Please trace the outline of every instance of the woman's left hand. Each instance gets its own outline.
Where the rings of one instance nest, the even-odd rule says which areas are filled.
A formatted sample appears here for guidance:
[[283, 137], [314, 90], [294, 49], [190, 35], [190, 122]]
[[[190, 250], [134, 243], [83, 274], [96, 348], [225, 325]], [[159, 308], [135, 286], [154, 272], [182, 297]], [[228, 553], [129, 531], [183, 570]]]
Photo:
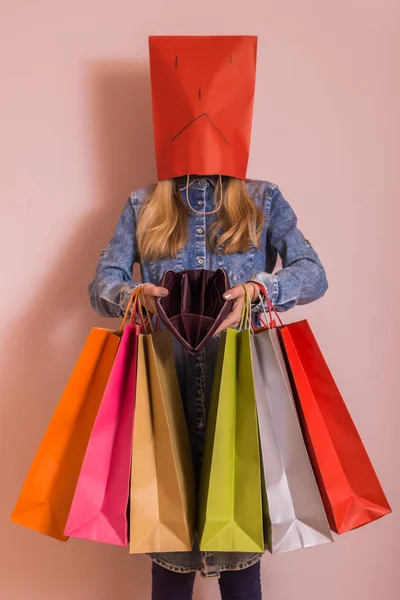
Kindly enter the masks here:
[[[236, 328], [240, 323], [245, 301], [245, 291], [242, 284], [237, 284], [222, 295], [225, 300], [233, 300], [232, 308], [226, 319], [221, 324], [214, 335], [218, 334], [222, 331], [228, 328]], [[257, 294], [257, 289], [255, 285], [251, 283], [246, 283], [245, 285], [249, 293], [250, 300], [253, 301]]]

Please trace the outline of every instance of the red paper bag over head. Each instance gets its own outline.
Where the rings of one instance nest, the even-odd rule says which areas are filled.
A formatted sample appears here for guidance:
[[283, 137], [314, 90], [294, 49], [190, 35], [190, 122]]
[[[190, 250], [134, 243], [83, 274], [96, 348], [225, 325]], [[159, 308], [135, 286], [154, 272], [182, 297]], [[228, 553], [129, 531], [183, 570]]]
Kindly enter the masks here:
[[248, 161], [255, 86], [257, 36], [150, 36], [149, 41], [153, 113], [158, 180], [162, 180], [189, 174], [205, 175], [218, 174], [245, 179]]

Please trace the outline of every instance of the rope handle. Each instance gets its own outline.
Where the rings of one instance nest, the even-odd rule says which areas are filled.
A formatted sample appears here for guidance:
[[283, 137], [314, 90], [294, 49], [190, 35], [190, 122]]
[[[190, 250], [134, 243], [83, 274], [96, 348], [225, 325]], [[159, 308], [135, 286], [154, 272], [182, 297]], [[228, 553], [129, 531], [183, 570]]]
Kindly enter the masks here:
[[146, 296], [144, 292], [144, 284], [141, 288], [139, 292], [138, 296], [140, 295], [142, 301], [138, 303], [139, 305], [138, 311], [141, 319], [142, 326], [145, 332], [145, 333], [149, 333], [147, 327], [147, 323], [150, 328], [150, 332], [152, 333], [154, 332], [154, 328], [151, 317], [145, 318], [143, 312], [143, 306], [148, 314], [150, 314], [146, 301]]
[[132, 309], [129, 322], [132, 325], [138, 315], [140, 320], [140, 325], [145, 332], [146, 333], [157, 331], [159, 330], [159, 318], [156, 313], [156, 324], [154, 328], [151, 316], [144, 316], [143, 305], [148, 315], [152, 314], [146, 302], [146, 296], [144, 292], [144, 286], [147, 284], [142, 284], [134, 289], [131, 295], [126, 308], [122, 322], [117, 334], [121, 335], [128, 320], [130, 310], [132, 306]]
[[248, 329], [252, 328], [251, 317], [251, 300], [249, 292], [245, 284], [241, 284], [243, 288], [245, 293], [245, 297], [244, 304], [242, 310], [241, 320], [239, 326], [239, 331], [242, 331], [244, 329]]
[[140, 290], [142, 286], [139, 286], [133, 290], [127, 305], [122, 322], [118, 331], [118, 334], [122, 334], [125, 326], [128, 319], [129, 312], [132, 306], [132, 311], [130, 319], [130, 324], [132, 324], [133, 320], [136, 316], [137, 312], [137, 307]]
[[[262, 323], [267, 327], [271, 327], [271, 323], [273, 322], [273, 313], [281, 326], [283, 326], [283, 322], [279, 314], [276, 310], [271, 301], [265, 286], [258, 282], [252, 281], [258, 288], [259, 292], [258, 291], [258, 296], [261, 302], [265, 319], [265, 324], [262, 319], [259, 314], [258, 315]], [[268, 316], [265, 308], [264, 299], [267, 304], [268, 310]]]
[[187, 181], [185, 191], [186, 189], [186, 200], [188, 205], [193, 212], [197, 214], [204, 215], [211, 215], [217, 213], [220, 209], [222, 205], [223, 199], [223, 192], [222, 177], [220, 174], [219, 176], [220, 194], [220, 198], [217, 206], [216, 207], [213, 211], [199, 211], [194, 208], [191, 203], [189, 199], [189, 194], [188, 190], [190, 181], [190, 176], [188, 173], [187, 177]]

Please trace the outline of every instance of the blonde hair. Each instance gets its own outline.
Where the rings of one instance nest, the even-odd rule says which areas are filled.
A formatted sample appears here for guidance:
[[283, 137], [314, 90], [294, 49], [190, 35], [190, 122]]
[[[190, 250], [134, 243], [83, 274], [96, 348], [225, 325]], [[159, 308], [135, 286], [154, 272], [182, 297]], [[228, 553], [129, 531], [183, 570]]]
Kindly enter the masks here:
[[[137, 227], [137, 236], [139, 253], [143, 261], [154, 260], [164, 257], [175, 257], [181, 248], [186, 244], [188, 235], [188, 216], [191, 209], [180, 195], [177, 183], [173, 178], [157, 183], [154, 190], [145, 201], [139, 215]], [[208, 244], [211, 250], [215, 252], [221, 247], [224, 254], [230, 254], [241, 251], [247, 251], [251, 245], [260, 247], [261, 234], [264, 222], [264, 218], [262, 210], [258, 208], [248, 194], [246, 182], [235, 178], [229, 178], [223, 186], [222, 181], [216, 186], [215, 205], [220, 207], [210, 227], [208, 238]], [[186, 199], [188, 194], [186, 187]]]

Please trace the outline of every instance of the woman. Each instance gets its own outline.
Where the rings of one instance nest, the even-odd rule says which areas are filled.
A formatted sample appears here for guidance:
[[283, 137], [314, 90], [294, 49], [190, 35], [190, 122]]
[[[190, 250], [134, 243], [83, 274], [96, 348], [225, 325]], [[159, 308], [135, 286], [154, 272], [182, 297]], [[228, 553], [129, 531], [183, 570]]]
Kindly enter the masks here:
[[[131, 281], [134, 262], [140, 262], [147, 307], [156, 312], [155, 298], [169, 294], [167, 290], [157, 286], [165, 270], [225, 268], [233, 285], [224, 298], [234, 299], [232, 310], [218, 331], [238, 326], [244, 301], [244, 290], [241, 284], [245, 283], [252, 298], [254, 311], [261, 310], [254, 281], [264, 285], [277, 310], [284, 311], [298, 304], [305, 304], [320, 298], [328, 288], [324, 270], [315, 251], [297, 227], [296, 216], [276, 185], [266, 182], [208, 176], [162, 180], [155, 187], [143, 189], [132, 193], [121, 216], [113, 237], [99, 258], [95, 277], [90, 286], [90, 299], [95, 310], [103, 316], [122, 317], [133, 289], [141, 283]], [[224, 553], [200, 553], [197, 548], [193, 552], [153, 555], [153, 600], [191, 600], [195, 574], [197, 570], [207, 577], [218, 577], [223, 600], [238, 598], [249, 600], [261, 600], [260, 555]], [[208, 409], [218, 343], [214, 337], [199, 356], [191, 356], [179, 344], [175, 343], [175, 358], [191, 441], [196, 473], [200, 473]], [[272, 275], [279, 254], [284, 268]]]

